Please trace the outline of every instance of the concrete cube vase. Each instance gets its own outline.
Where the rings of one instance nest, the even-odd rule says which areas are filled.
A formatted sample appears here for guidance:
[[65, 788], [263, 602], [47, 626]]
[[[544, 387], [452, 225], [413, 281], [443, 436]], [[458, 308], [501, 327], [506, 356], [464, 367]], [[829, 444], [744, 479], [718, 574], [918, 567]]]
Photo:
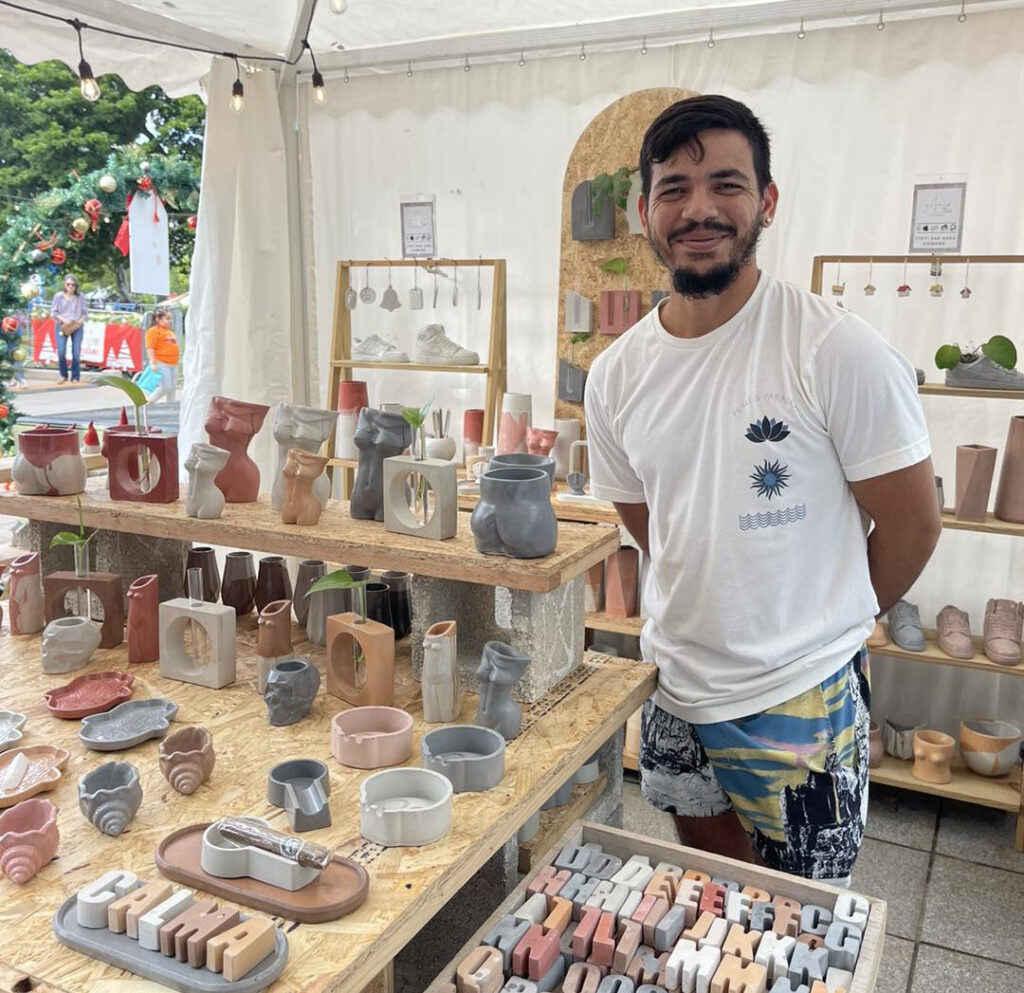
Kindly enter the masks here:
[[127, 593], [128, 604], [127, 637], [128, 661], [134, 663], [154, 662], [159, 660], [159, 623], [158, 619], [159, 597], [159, 579], [156, 574], [139, 577], [129, 587]]
[[985, 520], [996, 457], [996, 449], [986, 446], [971, 444], [956, 446], [956, 492], [955, 515], [959, 520], [981, 522]]
[[285, 493], [280, 510], [282, 523], [312, 526], [318, 523], [325, 504], [315, 490], [315, 484], [322, 479], [326, 482], [324, 472], [327, 462], [326, 457], [296, 449], [289, 449], [282, 472], [285, 482]]
[[[278, 447], [276, 472], [271, 492], [271, 505], [274, 510], [281, 510], [285, 500], [287, 486], [284, 472], [289, 450], [298, 450], [312, 454], [318, 454], [338, 421], [338, 412], [283, 402], [278, 406], [272, 435]], [[330, 494], [330, 483], [326, 476], [319, 474], [314, 479], [312, 491], [320, 502], [321, 508], [325, 507]]]
[[355, 519], [384, 521], [384, 475], [383, 464], [385, 459], [398, 456], [413, 443], [413, 430], [402, 415], [385, 413], [365, 406], [360, 412], [354, 440], [358, 453], [359, 464], [350, 501], [350, 514]]
[[441, 621], [428, 628], [423, 638], [423, 665], [420, 678], [422, 687], [423, 719], [425, 723], [445, 723], [457, 720], [461, 707], [460, 683], [457, 660], [457, 626], [455, 621]]
[[[165, 677], [217, 689], [234, 682], [236, 675], [236, 642], [235, 638], [236, 614], [234, 609], [223, 605], [203, 602], [195, 603], [186, 597], [167, 601], [159, 605], [160, 657], [159, 672]], [[186, 634], [191, 634], [191, 644], [186, 644]]]
[[160, 770], [171, 786], [182, 795], [191, 795], [211, 776], [215, 763], [215, 757], [212, 735], [205, 727], [198, 726], [183, 728], [164, 738], [159, 744], [158, 753]]
[[44, 607], [39, 552], [34, 552], [17, 556], [11, 563], [9, 570], [9, 601], [8, 605], [11, 633], [17, 635], [37, 634], [44, 629]]
[[481, 475], [480, 498], [471, 516], [470, 523], [477, 549], [480, 553], [520, 558], [536, 558], [552, 554], [557, 544], [557, 521], [550, 499], [550, 479], [547, 473], [539, 469], [517, 468], [490, 469]]
[[248, 455], [247, 450], [252, 437], [259, 431], [269, 410], [267, 406], [214, 395], [211, 401], [205, 426], [210, 442], [215, 446], [229, 451], [230, 455], [226, 465], [215, 478], [215, 483], [224, 495], [227, 502], [256, 502], [259, 493], [260, 475], [258, 467]]
[[1001, 520], [1014, 523], [1024, 523], [1024, 415], [1016, 415], [1010, 420], [993, 515]]
[[42, 671], [51, 675], [73, 671], [86, 665], [99, 645], [101, 640], [100, 625], [86, 617], [66, 617], [51, 621], [43, 631], [42, 642]]
[[480, 681], [480, 695], [476, 718], [476, 724], [496, 730], [507, 740], [513, 740], [520, 733], [522, 714], [519, 706], [511, 697], [512, 686], [521, 678], [530, 662], [530, 658], [503, 642], [491, 641], [485, 644], [477, 674]]
[[263, 696], [267, 707], [269, 723], [274, 726], [285, 726], [297, 723], [309, 714], [320, 686], [320, 675], [315, 666], [306, 660], [289, 659], [278, 662], [270, 669]]
[[[454, 537], [457, 531], [458, 506], [457, 469], [453, 462], [432, 458], [419, 460], [405, 455], [385, 459], [383, 463], [384, 480], [383, 484], [384, 520], [385, 529], [392, 532], [439, 540], [445, 540]], [[410, 507], [411, 499], [416, 505], [416, 510]]]
[[177, 502], [180, 495], [177, 436], [164, 434], [151, 430], [141, 433], [129, 428], [111, 428], [104, 433], [103, 452], [108, 461], [108, 487], [111, 500], [159, 503]]
[[231, 455], [230, 451], [205, 443], [198, 442], [193, 444], [185, 463], [188, 479], [185, 507], [187, 516], [199, 519], [215, 519], [221, 516], [226, 501], [223, 492], [216, 486], [215, 479], [225, 467]]
[[327, 692], [355, 706], [391, 706], [394, 702], [394, 630], [373, 620], [362, 622], [359, 615], [351, 613], [327, 617]]
[[0, 812], [0, 872], [14, 883], [20, 885], [27, 882], [56, 855], [59, 844], [59, 834], [57, 824], [57, 808], [49, 800], [36, 798], [26, 800], [9, 809]]
[[129, 762], [112, 762], [101, 765], [84, 776], [79, 783], [79, 804], [83, 815], [102, 833], [115, 837], [121, 833], [140, 807], [143, 795], [141, 783], [137, 769]]

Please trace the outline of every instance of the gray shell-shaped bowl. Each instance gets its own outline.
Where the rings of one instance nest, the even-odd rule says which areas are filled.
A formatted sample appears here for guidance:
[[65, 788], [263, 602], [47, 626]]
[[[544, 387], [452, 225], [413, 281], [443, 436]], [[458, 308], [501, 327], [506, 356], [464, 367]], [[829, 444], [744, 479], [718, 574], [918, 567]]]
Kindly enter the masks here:
[[104, 713], [86, 717], [82, 722], [79, 738], [90, 749], [101, 751], [125, 750], [149, 739], [164, 736], [178, 710], [178, 705], [164, 698], [147, 699], [127, 701]]
[[6, 710], [0, 710], [0, 753], [10, 748], [17, 746], [23, 737], [21, 729], [26, 721], [26, 716], [22, 713]]
[[426, 733], [421, 740], [421, 766], [442, 775], [450, 781], [455, 793], [485, 791], [497, 785], [504, 776], [505, 740], [503, 736], [490, 728], [472, 725], [461, 725], [441, 728]]
[[141, 806], [143, 794], [139, 774], [135, 766], [127, 762], [110, 762], [99, 766], [88, 773], [80, 780], [78, 789], [80, 809], [87, 819], [102, 833], [114, 837], [119, 836]]

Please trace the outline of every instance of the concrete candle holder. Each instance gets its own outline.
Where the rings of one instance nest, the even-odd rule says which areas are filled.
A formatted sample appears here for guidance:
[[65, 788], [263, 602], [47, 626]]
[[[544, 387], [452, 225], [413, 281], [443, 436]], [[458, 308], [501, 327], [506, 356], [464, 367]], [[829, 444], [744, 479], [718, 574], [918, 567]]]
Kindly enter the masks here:
[[159, 630], [158, 617], [159, 595], [159, 577], [155, 574], [140, 577], [131, 583], [127, 591], [128, 604], [127, 637], [129, 663], [155, 662], [159, 660]]
[[[408, 456], [398, 456], [383, 459], [383, 508], [385, 529], [392, 532], [437, 540], [444, 540], [454, 537], [457, 532], [458, 504], [457, 469], [453, 462], [432, 458], [419, 460]], [[428, 498], [432, 499], [433, 506], [425, 521], [420, 521], [409, 509], [410, 478], [417, 475], [426, 483]]]
[[505, 741], [501, 734], [489, 728], [470, 725], [462, 725], [437, 729], [426, 733], [420, 742], [422, 767], [441, 774], [450, 781], [455, 793], [487, 791], [499, 783], [504, 775]]
[[311, 759], [288, 760], [273, 766], [268, 775], [267, 801], [273, 805], [285, 809], [292, 829], [298, 833], [330, 826], [331, 816], [328, 801], [330, 790], [329, 770], [323, 762]]
[[15, 635], [36, 634], [44, 629], [44, 611], [40, 567], [40, 556], [38, 552], [17, 556], [11, 563], [9, 568], [8, 605], [11, 633]]
[[54, 789], [70, 757], [66, 750], [50, 745], [33, 745], [8, 750], [0, 755], [0, 809], [10, 807], [39, 793]]
[[[233, 607], [185, 598], [176, 598], [159, 604], [160, 676], [217, 689], [234, 682], [236, 677], [236, 612]], [[206, 636], [206, 649], [201, 652], [194, 641], [192, 653], [185, 646], [185, 634], [191, 625], [202, 629]]]
[[160, 770], [172, 787], [182, 795], [191, 795], [211, 776], [215, 763], [215, 756], [212, 736], [206, 727], [196, 726], [183, 728], [164, 738], [159, 744], [158, 755]]
[[332, 720], [330, 735], [332, 756], [340, 763], [351, 768], [374, 769], [402, 764], [411, 757], [414, 723], [411, 715], [397, 708], [380, 706], [364, 706], [337, 713]]
[[987, 776], [1000, 776], [1008, 774], [1020, 759], [1021, 729], [1014, 724], [992, 718], [978, 717], [962, 720], [960, 726], [960, 750], [966, 764], [973, 772]]
[[100, 765], [85, 775], [78, 783], [79, 806], [84, 816], [102, 833], [114, 837], [119, 836], [141, 806], [143, 793], [140, 778], [136, 767], [127, 762], [113, 762]]
[[44, 696], [47, 708], [53, 716], [63, 719], [76, 720], [106, 711], [131, 697], [134, 677], [122, 671], [112, 670], [79, 676], [63, 686], [47, 692]]
[[0, 872], [15, 884], [24, 884], [36, 875], [39, 870], [53, 859], [57, 852], [59, 844], [59, 834], [57, 824], [57, 808], [47, 799], [36, 798], [23, 801], [12, 808], [0, 813]]
[[98, 751], [119, 751], [128, 749], [144, 741], [165, 735], [178, 709], [177, 704], [161, 697], [127, 701], [107, 712], [84, 718], [78, 738], [89, 748]]
[[320, 686], [319, 670], [307, 660], [285, 659], [276, 663], [269, 671], [264, 696], [268, 712], [268, 721], [273, 726], [285, 726], [294, 724], [308, 716]]
[[22, 728], [26, 721], [26, 715], [17, 712], [6, 710], [0, 710], [0, 752], [16, 747], [23, 738]]
[[387, 847], [430, 845], [446, 836], [451, 826], [453, 788], [449, 780], [437, 773], [427, 769], [401, 768], [385, 770], [367, 777], [360, 785], [360, 814], [361, 832], [368, 840]]
[[101, 629], [99, 624], [88, 618], [75, 616], [58, 618], [50, 622], [43, 631], [41, 648], [42, 664], [42, 671], [47, 674], [61, 674], [76, 670], [86, 665], [101, 642]]
[[[279, 888], [291, 891], [299, 890], [315, 880], [321, 874], [319, 869], [301, 865], [292, 859], [255, 848], [222, 836], [216, 823], [209, 825], [202, 834], [201, 866], [204, 871], [214, 876], [225, 878], [249, 877]], [[260, 818], [246, 817], [241, 819], [263, 827], [271, 828], [269, 822]]]

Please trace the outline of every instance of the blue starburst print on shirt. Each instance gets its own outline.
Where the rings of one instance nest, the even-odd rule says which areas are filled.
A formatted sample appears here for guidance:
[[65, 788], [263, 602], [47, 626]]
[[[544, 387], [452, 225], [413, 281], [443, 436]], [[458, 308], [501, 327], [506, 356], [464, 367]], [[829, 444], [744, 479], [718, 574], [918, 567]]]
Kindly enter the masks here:
[[787, 437], [790, 433], [787, 425], [780, 421], [765, 416], [759, 421], [751, 422], [744, 436], [749, 440], [756, 443], [781, 441]]
[[749, 477], [753, 480], [751, 488], [756, 490], [757, 496], [766, 496], [770, 499], [774, 496], [779, 496], [786, 486], [790, 476], [787, 466], [781, 464], [778, 460], [772, 461], [765, 460]]

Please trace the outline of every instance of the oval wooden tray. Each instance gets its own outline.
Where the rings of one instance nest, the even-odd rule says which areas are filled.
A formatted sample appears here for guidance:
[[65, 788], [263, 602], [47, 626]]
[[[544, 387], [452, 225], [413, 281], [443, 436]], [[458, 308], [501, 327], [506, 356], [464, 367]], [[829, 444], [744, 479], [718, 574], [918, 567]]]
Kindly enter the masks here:
[[156, 851], [155, 862], [161, 873], [170, 879], [269, 914], [304, 923], [320, 923], [340, 918], [358, 908], [365, 900], [368, 892], [369, 878], [365, 868], [348, 859], [336, 854], [332, 863], [315, 881], [296, 891], [288, 891], [247, 877], [235, 878], [221, 878], [205, 872], [200, 865], [202, 835], [210, 822], [187, 826], [172, 833], [161, 841]]
[[125, 672], [114, 670], [82, 675], [62, 686], [47, 692], [44, 696], [47, 708], [53, 716], [64, 719], [78, 719], [105, 712], [131, 697], [134, 676]]

